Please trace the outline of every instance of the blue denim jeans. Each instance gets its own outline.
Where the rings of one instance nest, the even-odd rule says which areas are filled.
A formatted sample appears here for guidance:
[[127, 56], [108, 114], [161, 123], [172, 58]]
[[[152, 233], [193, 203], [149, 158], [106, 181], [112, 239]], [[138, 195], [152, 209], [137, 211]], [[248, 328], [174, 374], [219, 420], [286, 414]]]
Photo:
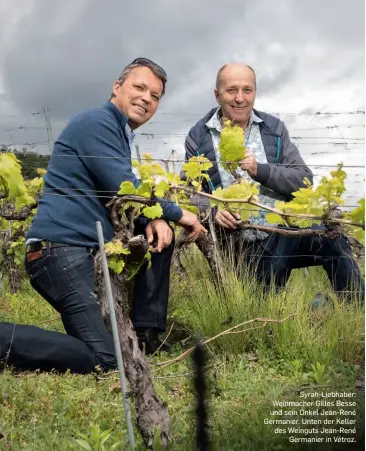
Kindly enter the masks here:
[[[334, 239], [318, 236], [312, 237], [306, 236], [290, 237], [274, 233], [264, 240], [250, 244], [243, 243], [239, 236], [234, 232], [233, 237], [235, 261], [238, 266], [245, 264], [255, 272], [258, 281], [262, 284], [266, 291], [272, 283], [279, 289], [285, 286], [293, 269], [315, 266], [322, 266], [326, 272], [334, 290], [340, 296], [344, 296], [347, 300], [356, 299], [364, 300], [365, 285], [357, 263], [352, 255], [351, 249], [346, 237], [341, 236]], [[230, 241], [230, 233], [221, 232], [220, 237], [225, 250]], [[320, 229], [317, 225], [312, 229]]]
[[[59, 247], [50, 247], [38, 252], [34, 259], [25, 258], [25, 265], [32, 287], [54, 308], [60, 313], [66, 334], [55, 332], [32, 326], [0, 322], [0, 364], [4, 362], [19, 369], [49, 371], [53, 369], [63, 372], [69, 369], [73, 372], [82, 373], [91, 373], [98, 364], [104, 370], [117, 368], [113, 337], [106, 328], [94, 292], [95, 279], [93, 249], [69, 246]], [[149, 270], [145, 264], [135, 276], [133, 299], [132, 320], [135, 327], [152, 327], [165, 331], [169, 292], [170, 263], [174, 247], [173, 243], [161, 253], [152, 255], [152, 265]], [[136, 228], [136, 233], [144, 233], [144, 227]]]
[[0, 323], [0, 358], [4, 359], [3, 354], [7, 348], [7, 363], [18, 368], [27, 370], [36, 369], [47, 371], [54, 369], [60, 371], [70, 370], [79, 373], [88, 373], [94, 370], [95, 366], [99, 365], [105, 370], [116, 368], [116, 363], [113, 339], [104, 324], [99, 306], [94, 295], [94, 260], [91, 249], [79, 247], [63, 246], [64, 247], [47, 248], [39, 252], [39, 257], [29, 262], [26, 255], [25, 265], [32, 287], [53, 307], [60, 313], [66, 334], [42, 329], [34, 326]]
[[293, 269], [315, 266], [322, 266], [326, 273], [334, 291], [340, 296], [344, 296], [348, 299], [364, 298], [365, 290], [364, 281], [361, 275], [360, 270], [354, 258], [349, 244], [346, 238], [342, 236], [334, 239], [330, 239], [323, 237], [288, 237], [278, 234], [274, 234], [262, 243], [262, 254], [258, 262], [258, 277], [268, 285], [272, 276], [276, 285], [281, 287], [285, 286]]

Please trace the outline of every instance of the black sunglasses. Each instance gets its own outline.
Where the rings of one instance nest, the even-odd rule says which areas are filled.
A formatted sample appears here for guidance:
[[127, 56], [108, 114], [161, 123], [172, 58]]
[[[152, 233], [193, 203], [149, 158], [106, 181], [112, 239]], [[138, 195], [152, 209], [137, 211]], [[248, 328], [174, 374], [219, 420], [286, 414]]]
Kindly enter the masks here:
[[167, 74], [163, 68], [151, 60], [150, 59], [141, 57], [142, 58], [137, 58], [134, 60], [133, 60], [131, 64], [137, 64], [146, 65], [147, 67], [152, 66], [154, 66], [160, 70], [158, 71], [161, 71], [164, 77], [167, 78]]

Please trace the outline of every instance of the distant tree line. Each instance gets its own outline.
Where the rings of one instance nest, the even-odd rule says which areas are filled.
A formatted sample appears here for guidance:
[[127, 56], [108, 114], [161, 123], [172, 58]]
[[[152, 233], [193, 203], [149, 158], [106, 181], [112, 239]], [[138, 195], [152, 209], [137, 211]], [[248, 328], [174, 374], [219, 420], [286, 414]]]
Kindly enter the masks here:
[[38, 176], [37, 169], [40, 168], [47, 169], [48, 164], [50, 159], [50, 155], [44, 155], [33, 152], [28, 151], [26, 147], [21, 150], [16, 150], [9, 148], [5, 146], [0, 146], [0, 152], [11, 152], [15, 154], [18, 159], [21, 163], [22, 167], [22, 174], [25, 179], [30, 179], [34, 178]]

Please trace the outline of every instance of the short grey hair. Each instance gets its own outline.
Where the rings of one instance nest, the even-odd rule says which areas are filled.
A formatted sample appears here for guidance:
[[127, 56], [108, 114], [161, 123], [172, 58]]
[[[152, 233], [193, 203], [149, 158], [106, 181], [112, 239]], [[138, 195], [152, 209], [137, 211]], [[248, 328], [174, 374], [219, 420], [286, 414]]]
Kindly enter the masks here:
[[[223, 71], [228, 65], [229, 64], [226, 64], [220, 68], [217, 74], [216, 81], [216, 89], [218, 90], [220, 86], [221, 80], [221, 75]], [[253, 73], [254, 77], [254, 82], [255, 90], [257, 87], [256, 74], [254, 70], [251, 66], [247, 65], [245, 66], [250, 69]]]
[[158, 78], [162, 81], [163, 86], [162, 95], [166, 94], [165, 93], [165, 88], [167, 80], [167, 76], [165, 71], [158, 65], [152, 61], [141, 57], [142, 63], [139, 59], [135, 60], [124, 68], [118, 78], [119, 83], [122, 85], [127, 78], [131, 71], [136, 68], [141, 66], [148, 67], [154, 74]]

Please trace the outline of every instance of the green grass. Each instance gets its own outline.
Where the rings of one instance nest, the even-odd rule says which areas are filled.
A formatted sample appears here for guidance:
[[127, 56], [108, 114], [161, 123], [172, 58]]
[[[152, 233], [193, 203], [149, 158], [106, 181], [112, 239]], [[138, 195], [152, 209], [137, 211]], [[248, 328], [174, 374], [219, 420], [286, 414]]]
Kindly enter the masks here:
[[[245, 333], [230, 335], [221, 338], [212, 345], [216, 351], [234, 353], [255, 349], [271, 353], [278, 358], [284, 357], [288, 360], [301, 358], [310, 363], [320, 362], [328, 365], [334, 358], [356, 363], [362, 358], [364, 351], [364, 312], [362, 304], [355, 302], [348, 304], [337, 299], [330, 289], [326, 274], [318, 268], [311, 268], [307, 278], [301, 270], [294, 271], [286, 289], [279, 294], [271, 293], [264, 295], [258, 286], [254, 277], [246, 273], [239, 278], [232, 269], [222, 270], [221, 283], [215, 284], [210, 276], [206, 263], [198, 253], [190, 253], [189, 258], [189, 268], [193, 268], [183, 280], [173, 280], [170, 305], [171, 315], [188, 328], [203, 337], [211, 337], [234, 325], [257, 317], [279, 319], [295, 314], [295, 318], [279, 325], [275, 324]], [[311, 310], [310, 305], [318, 291], [331, 296], [331, 300], [325, 307]]]
[[[294, 319], [237, 334], [228, 335], [212, 342], [207, 348], [208, 366], [209, 431], [213, 451], [331, 450], [335, 449], [324, 444], [318, 445], [289, 443], [288, 435], [274, 434], [276, 426], [263, 423], [265, 418], [278, 418], [269, 414], [274, 408], [272, 402], [299, 399], [296, 389], [307, 385], [328, 386], [323, 390], [355, 391], [355, 383], [362, 375], [364, 344], [364, 309], [355, 303], [348, 305], [337, 302], [333, 296], [328, 306], [310, 310], [309, 305], [317, 291], [329, 292], [329, 285], [322, 271], [312, 268], [306, 280], [302, 271], [294, 272], [286, 291], [278, 295], [263, 295], [252, 277], [238, 278], [230, 268], [223, 272], [221, 289], [212, 281], [206, 264], [196, 252], [185, 260], [189, 271], [184, 280], [179, 281], [172, 275], [170, 310], [170, 322], [174, 324], [171, 338], [181, 336], [211, 337], [241, 322], [258, 317], [278, 319], [296, 313]], [[97, 380], [92, 376], [23, 373], [15, 374], [7, 369], [0, 377], [0, 432], [6, 437], [0, 440], [0, 450], [25, 451], [82, 449], [79, 439], [93, 445], [94, 450], [128, 449], [127, 435], [120, 392], [112, 389], [118, 378], [114, 373], [104, 380]], [[171, 450], [191, 451], [195, 449], [194, 436], [194, 401], [190, 358], [161, 370], [152, 364], [170, 359], [172, 355], [162, 354], [151, 359], [154, 382], [158, 395], [168, 404], [172, 425]], [[24, 290], [17, 294], [0, 296], [0, 318], [8, 321], [33, 324], [42, 322], [41, 327], [62, 331], [62, 324], [56, 319], [58, 314], [26, 284]], [[363, 435], [363, 391], [358, 389], [358, 438]], [[360, 449], [357, 444], [347, 444], [337, 449]], [[178, 343], [174, 348], [173, 357], [183, 351]], [[137, 449], [143, 449], [141, 440], [136, 433], [138, 444]], [[256, 327], [262, 324], [252, 324], [247, 327]], [[104, 448], [100, 445], [104, 436]], [[119, 447], [111, 448], [119, 442]]]

